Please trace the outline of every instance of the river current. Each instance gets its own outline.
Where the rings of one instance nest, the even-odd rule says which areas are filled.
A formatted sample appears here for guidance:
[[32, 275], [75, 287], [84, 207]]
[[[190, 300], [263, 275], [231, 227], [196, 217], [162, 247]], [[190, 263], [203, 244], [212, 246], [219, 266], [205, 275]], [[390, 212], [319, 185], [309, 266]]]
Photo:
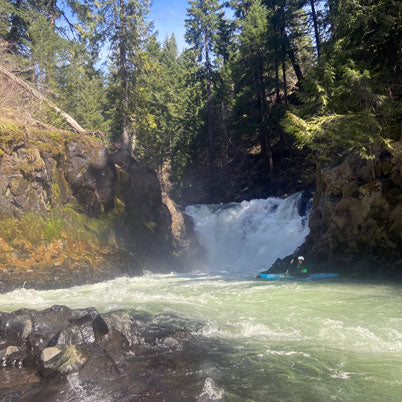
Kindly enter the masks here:
[[187, 212], [194, 220], [207, 256], [205, 269], [200, 272], [162, 275], [148, 274], [143, 277], [117, 279], [97, 284], [80, 286], [62, 290], [39, 291], [23, 289], [0, 295], [0, 311], [12, 311], [22, 308], [42, 309], [59, 303], [74, 308], [93, 306], [102, 312], [119, 309], [142, 311], [152, 315], [155, 323], [168, 321], [174, 324], [186, 326], [197, 339], [208, 339], [216, 354], [199, 369], [205, 379], [204, 388], [200, 393], [200, 400], [257, 401], [402, 401], [402, 287], [394, 283], [361, 281], [341, 279], [319, 282], [267, 282], [254, 280], [259, 269], [269, 265], [277, 258], [290, 253], [301, 243], [308, 232], [305, 219], [297, 215], [296, 199], [284, 200], [270, 199], [226, 206], [193, 206]]

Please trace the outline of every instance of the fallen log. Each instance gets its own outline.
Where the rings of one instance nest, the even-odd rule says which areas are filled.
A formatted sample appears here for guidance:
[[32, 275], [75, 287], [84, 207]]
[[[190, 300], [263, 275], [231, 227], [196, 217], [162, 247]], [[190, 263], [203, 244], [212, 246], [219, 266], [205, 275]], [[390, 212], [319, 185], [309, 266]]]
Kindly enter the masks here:
[[48, 99], [43, 96], [39, 91], [33, 88], [26, 83], [15, 75], [0, 65], [0, 74], [4, 75], [8, 79], [22, 87], [25, 90], [33, 97], [37, 99], [42, 102], [46, 103], [50, 108], [60, 114], [70, 126], [75, 131], [79, 133], [84, 133], [87, 131], [81, 127], [77, 121], [76, 121], [69, 115]]

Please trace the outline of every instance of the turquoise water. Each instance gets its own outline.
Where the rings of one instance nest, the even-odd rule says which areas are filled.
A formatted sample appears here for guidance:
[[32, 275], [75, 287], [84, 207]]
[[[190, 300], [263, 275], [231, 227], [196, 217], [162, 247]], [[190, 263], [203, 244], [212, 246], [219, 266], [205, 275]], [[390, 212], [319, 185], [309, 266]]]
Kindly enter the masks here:
[[210, 399], [237, 401], [402, 401], [402, 286], [389, 283], [334, 281], [309, 283], [259, 282], [250, 277], [223, 273], [208, 274], [166, 275], [149, 275], [138, 278], [120, 278], [112, 281], [62, 290], [38, 291], [21, 289], [0, 296], [0, 311], [11, 311], [21, 308], [43, 309], [55, 304], [64, 304], [73, 308], [94, 306], [100, 311], [123, 309], [145, 311], [155, 316], [154, 321], [169, 319], [174, 322], [186, 322], [196, 337], [210, 340], [211, 348], [216, 348], [215, 358], [205, 362], [201, 370], [207, 381], [205, 391]]

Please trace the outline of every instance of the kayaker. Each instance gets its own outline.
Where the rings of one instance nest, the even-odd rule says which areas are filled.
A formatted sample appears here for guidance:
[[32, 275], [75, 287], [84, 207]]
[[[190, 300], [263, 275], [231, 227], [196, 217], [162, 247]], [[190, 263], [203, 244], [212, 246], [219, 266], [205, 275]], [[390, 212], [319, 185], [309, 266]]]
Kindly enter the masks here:
[[[303, 256], [299, 256], [297, 259], [298, 261], [297, 266], [293, 268], [292, 266], [286, 271], [285, 275], [291, 275], [297, 277], [304, 277], [308, 276], [308, 270], [306, 266], [304, 264], [304, 260], [305, 260]], [[290, 262], [290, 264], [293, 265], [294, 261], [293, 257]]]

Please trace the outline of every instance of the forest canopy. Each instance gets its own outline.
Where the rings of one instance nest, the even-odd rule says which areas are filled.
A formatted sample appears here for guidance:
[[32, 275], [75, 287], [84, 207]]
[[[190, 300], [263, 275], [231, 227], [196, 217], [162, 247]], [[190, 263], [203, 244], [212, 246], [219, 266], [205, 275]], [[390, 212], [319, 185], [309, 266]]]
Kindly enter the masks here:
[[156, 169], [167, 163], [171, 166], [173, 179], [180, 185], [186, 170], [190, 167], [210, 177], [241, 152], [258, 152], [266, 168], [266, 181], [271, 193], [275, 193], [275, 170], [284, 158], [291, 158], [295, 147], [306, 148], [315, 161], [327, 162], [344, 153], [354, 151], [369, 159], [377, 144], [402, 138], [401, 88], [402, 34], [402, 4], [393, 0], [229, 0], [189, 0], [185, 24], [187, 48], [180, 52], [173, 34], [160, 43], [149, 15], [151, 4], [146, 0], [0, 0], [0, 40], [2, 64], [51, 100], [74, 118], [87, 130], [105, 132], [110, 144], [118, 143], [122, 149]]

